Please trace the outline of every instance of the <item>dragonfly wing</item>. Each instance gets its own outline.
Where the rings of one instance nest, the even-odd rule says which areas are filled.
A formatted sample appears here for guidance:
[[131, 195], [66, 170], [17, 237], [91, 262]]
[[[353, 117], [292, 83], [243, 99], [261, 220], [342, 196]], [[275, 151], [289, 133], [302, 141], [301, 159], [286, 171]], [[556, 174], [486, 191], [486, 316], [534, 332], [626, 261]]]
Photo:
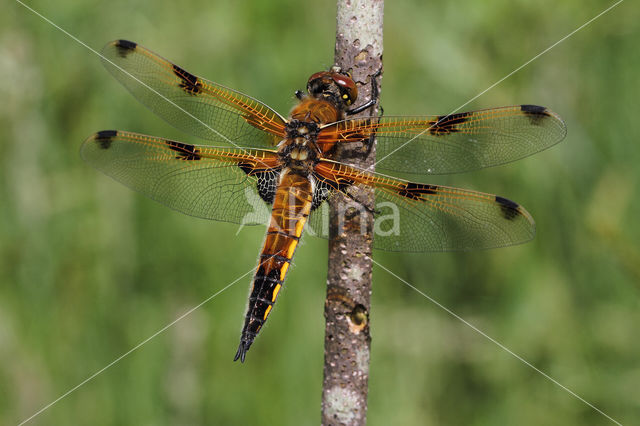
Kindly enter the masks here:
[[[535, 234], [535, 224], [529, 213], [521, 205], [502, 197], [469, 190], [410, 182], [360, 170], [339, 163], [324, 160], [315, 167], [316, 179], [331, 188], [329, 195], [339, 191], [353, 196], [353, 187], [358, 184], [375, 188], [375, 216], [373, 248], [391, 251], [426, 252], [431, 251], [460, 251], [491, 248], [519, 244], [531, 240]], [[318, 235], [326, 237], [328, 228], [327, 207], [318, 207], [311, 218], [310, 227]]]
[[81, 156], [87, 163], [123, 184], [171, 208], [192, 216], [247, 225], [264, 224], [268, 223], [270, 211], [267, 204], [271, 202], [276, 189], [280, 168], [276, 152], [267, 150], [219, 148], [186, 144], [171, 140], [122, 131], [101, 131], [90, 136], [81, 146]]
[[532, 105], [520, 105], [439, 116], [413, 117], [374, 117], [363, 119], [352, 119], [332, 124], [323, 128], [319, 136], [320, 143], [361, 143], [376, 134], [376, 170], [400, 172], [412, 174], [443, 174], [464, 172], [507, 163], [546, 149], [562, 140], [566, 134], [566, 126], [557, 114], [544, 107]]
[[194, 75], [137, 44], [126, 40], [117, 40], [107, 44], [102, 51], [103, 63], [110, 73], [118, 80], [141, 102], [165, 120], [179, 129], [203, 139], [238, 147], [269, 148], [278, 143], [285, 135], [284, 125], [285, 119], [266, 105], [246, 95]]

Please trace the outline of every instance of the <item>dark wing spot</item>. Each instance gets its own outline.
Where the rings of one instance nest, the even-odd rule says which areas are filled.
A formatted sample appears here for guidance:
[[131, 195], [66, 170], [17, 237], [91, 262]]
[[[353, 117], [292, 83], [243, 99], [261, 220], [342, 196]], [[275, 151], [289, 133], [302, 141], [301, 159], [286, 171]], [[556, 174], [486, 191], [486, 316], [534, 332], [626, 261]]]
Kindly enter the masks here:
[[109, 149], [114, 139], [117, 135], [117, 130], [104, 130], [98, 132], [95, 136], [95, 140], [98, 145], [103, 149]]
[[434, 185], [423, 184], [419, 183], [408, 182], [407, 184], [398, 190], [399, 195], [415, 200], [419, 200], [423, 194], [436, 194], [438, 190], [438, 187]]
[[272, 204], [274, 199], [277, 188], [279, 174], [281, 170], [280, 168], [275, 168], [271, 169], [267, 168], [257, 168], [254, 164], [246, 162], [246, 163], [241, 162], [236, 165], [247, 175], [257, 177], [257, 187], [258, 193], [262, 200], [268, 204]]
[[126, 58], [128, 54], [135, 50], [137, 46], [136, 42], [132, 42], [127, 40], [117, 40], [115, 43], [118, 53], [119, 57]]
[[430, 134], [435, 135], [444, 135], [459, 132], [458, 125], [462, 124], [468, 120], [471, 114], [472, 113], [466, 112], [464, 113], [460, 113], [443, 116], [438, 116], [436, 120], [429, 123], [431, 127], [428, 130]]
[[311, 211], [315, 210], [330, 196], [332, 192], [333, 186], [329, 185], [326, 180], [321, 180], [316, 175], [316, 183], [313, 195]]
[[529, 105], [523, 104], [525, 105], [521, 105], [521, 111], [522, 111], [528, 114], [539, 114], [548, 115], [547, 111], [546, 113], [546, 108], [542, 106], [533, 105]]
[[238, 167], [246, 174], [249, 176], [253, 176], [255, 173], [255, 169], [256, 171], [255, 165], [251, 163], [244, 163], [240, 162], [239, 164], [238, 162]]
[[495, 200], [500, 206], [504, 218], [508, 220], [512, 220], [520, 214], [519, 209], [519, 205], [515, 202], [505, 198], [496, 195]]
[[550, 116], [546, 108], [542, 106], [532, 105], [521, 105], [521, 110], [524, 114], [528, 116], [532, 125], [540, 125], [542, 120], [546, 117]]
[[167, 140], [165, 142], [170, 149], [175, 151], [179, 154], [176, 157], [177, 159], [189, 161], [196, 160], [200, 160], [201, 158], [195, 146], [175, 141]]
[[195, 95], [201, 92], [202, 88], [202, 85], [198, 78], [176, 65], [173, 65], [173, 71], [175, 75], [181, 79], [181, 83], [179, 85], [184, 91], [192, 95]]
[[345, 193], [355, 182], [351, 180], [344, 178], [339, 178], [336, 180], [330, 180], [325, 178], [321, 178], [322, 184], [329, 188]]
[[352, 194], [348, 193], [348, 189], [355, 184], [355, 181], [341, 177], [336, 177], [336, 179], [329, 179], [317, 173], [313, 173], [313, 178], [315, 178], [315, 188], [312, 200], [311, 212], [315, 210], [328, 198], [329, 198], [334, 190], [342, 193], [353, 199]]

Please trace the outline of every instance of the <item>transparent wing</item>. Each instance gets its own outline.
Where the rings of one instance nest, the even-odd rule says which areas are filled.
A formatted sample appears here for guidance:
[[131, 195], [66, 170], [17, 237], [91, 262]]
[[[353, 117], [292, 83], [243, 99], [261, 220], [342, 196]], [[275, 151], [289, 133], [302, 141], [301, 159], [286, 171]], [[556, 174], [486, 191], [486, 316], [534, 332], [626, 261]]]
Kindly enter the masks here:
[[192, 216], [247, 225], [267, 224], [271, 212], [267, 205], [275, 191], [280, 170], [277, 153], [267, 150], [242, 150], [192, 145], [166, 139], [127, 132], [110, 130], [96, 133], [89, 137], [81, 146], [81, 156], [87, 163], [123, 184], [171, 208]]
[[329, 125], [322, 129], [319, 136], [319, 143], [361, 143], [376, 134], [376, 170], [402, 172], [413, 174], [445, 174], [469, 171], [510, 162], [543, 150], [561, 141], [566, 136], [566, 126], [558, 115], [544, 107], [532, 105], [519, 105], [441, 116], [413, 117], [372, 117], [364, 119], [351, 119]]
[[107, 44], [102, 51], [104, 65], [137, 99], [165, 120], [179, 129], [204, 139], [231, 146], [265, 148], [275, 146], [285, 135], [284, 118], [263, 103], [233, 90], [194, 75], [137, 44], [126, 40], [117, 40]]
[[[359, 170], [333, 161], [321, 161], [315, 168], [316, 178], [333, 193], [340, 191], [353, 196], [353, 186], [365, 185], [375, 188], [375, 216], [373, 247], [381, 250], [415, 252], [484, 249], [519, 244], [531, 240], [535, 234], [535, 224], [529, 213], [521, 205], [502, 197], [469, 190], [410, 182]], [[312, 213], [309, 226], [316, 235], [327, 237], [328, 233], [327, 207], [321, 206]]]

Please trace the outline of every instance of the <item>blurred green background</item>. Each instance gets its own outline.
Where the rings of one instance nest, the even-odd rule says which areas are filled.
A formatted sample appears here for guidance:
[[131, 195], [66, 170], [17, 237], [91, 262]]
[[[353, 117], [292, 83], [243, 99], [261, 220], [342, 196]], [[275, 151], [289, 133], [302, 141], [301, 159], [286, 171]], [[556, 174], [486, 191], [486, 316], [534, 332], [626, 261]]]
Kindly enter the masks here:
[[[82, 163], [77, 152], [82, 141], [94, 131], [114, 128], [197, 142], [169, 126], [136, 101], [103, 69], [98, 57], [17, 3], [7, 1], [0, 20], [0, 424], [17, 424], [246, 272], [254, 268], [264, 229], [249, 229], [187, 217], [140, 196]], [[428, 179], [428, 183], [442, 183], [504, 195], [525, 205], [537, 221], [537, 239], [523, 246], [479, 252], [405, 255], [376, 252], [374, 258], [623, 424], [640, 419], [640, 143], [639, 70], [640, 7], [627, 1], [464, 108], [468, 110], [526, 102], [548, 106], [565, 118], [569, 135], [560, 145], [519, 162], [473, 173]], [[319, 423], [323, 353], [323, 311], [327, 262], [327, 241], [307, 238], [300, 249], [274, 314], [243, 365], [233, 363], [250, 283], [248, 276], [41, 414], [31, 425], [156, 425], [311, 425]], [[611, 424], [608, 420], [379, 268], [374, 270], [371, 320], [373, 337], [368, 419], [370, 425]], [[250, 94], [286, 114], [311, 73], [332, 65], [335, 30], [335, 6], [332, 2], [256, 1], [34, 1], [27, 3], [95, 49], [116, 38], [132, 39], [197, 74]], [[386, 3], [382, 102], [387, 114], [446, 114], [609, 6], [603, 1], [418, 1]]]

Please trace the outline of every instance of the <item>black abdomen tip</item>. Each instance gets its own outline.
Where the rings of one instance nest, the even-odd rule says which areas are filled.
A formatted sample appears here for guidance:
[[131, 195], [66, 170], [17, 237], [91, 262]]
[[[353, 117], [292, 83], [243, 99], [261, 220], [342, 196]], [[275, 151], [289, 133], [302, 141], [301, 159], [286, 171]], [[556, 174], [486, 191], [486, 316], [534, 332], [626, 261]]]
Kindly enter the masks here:
[[244, 341], [245, 340], [241, 341], [236, 354], [234, 358], [234, 362], [240, 359], [241, 363], [244, 363], [247, 351], [248, 351], [250, 347], [252, 342]]

